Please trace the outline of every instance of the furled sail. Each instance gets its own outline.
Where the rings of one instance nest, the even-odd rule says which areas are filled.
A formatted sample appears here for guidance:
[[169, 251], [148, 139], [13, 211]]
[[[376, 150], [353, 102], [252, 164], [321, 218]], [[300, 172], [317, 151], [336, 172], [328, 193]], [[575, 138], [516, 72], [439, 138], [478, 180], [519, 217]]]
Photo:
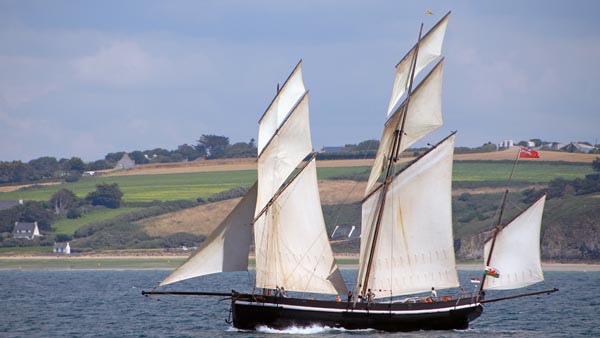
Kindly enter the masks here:
[[199, 276], [220, 272], [243, 271], [247, 270], [248, 266], [248, 258], [249, 250], [252, 239], [252, 224], [255, 209], [257, 190], [256, 183], [242, 199], [225, 219], [209, 236], [199, 247], [196, 252], [192, 255], [180, 266], [164, 280], [159, 284], [161, 286]]
[[263, 115], [259, 122], [258, 143], [257, 142], [258, 153], [260, 154], [268, 143], [293, 107], [296, 103], [306, 91], [303, 81], [302, 72], [302, 61], [299, 62], [279, 91]]
[[455, 287], [459, 285], [455, 264], [452, 231], [451, 188], [454, 141], [454, 133], [395, 176], [389, 186], [386, 196], [382, 197], [383, 186], [379, 186], [362, 204], [362, 231], [358, 280], [360, 284], [366, 277], [367, 264], [373, 243], [374, 229], [382, 198], [386, 198], [379, 231], [373, 252], [372, 263], [367, 286], [374, 291], [377, 297], [387, 297], [427, 291], [432, 287], [439, 289]]
[[[442, 85], [444, 60], [442, 59], [413, 91], [410, 97], [410, 101], [405, 101], [388, 120], [385, 126], [378, 151], [372, 167], [367, 186], [366, 193], [370, 192], [385, 168], [387, 160], [391, 154], [392, 145], [396, 131], [401, 129], [402, 119], [407, 119], [404, 123], [404, 131], [398, 153], [400, 153], [421, 138], [439, 127], [443, 124], [442, 111]], [[404, 108], [408, 105], [408, 109]]]
[[266, 212], [262, 213], [255, 222], [256, 260], [256, 286], [260, 288], [270, 288], [283, 287], [287, 290], [304, 292], [338, 294], [346, 292], [346, 287], [335, 261], [329, 243], [321, 208], [317, 182], [316, 167], [314, 157], [290, 183], [277, 196]]
[[418, 54], [417, 51], [417, 46], [413, 47], [401, 61], [397, 64], [392, 94], [388, 108], [387, 115], [389, 116], [402, 96], [408, 89], [410, 75], [415, 53], [417, 53], [417, 57], [415, 71], [415, 77], [434, 60], [440, 56], [450, 13], [449, 11], [421, 40], [418, 45]]
[[[499, 279], [489, 276], [485, 280], [484, 289], [513, 289], [520, 288], [540, 282], [544, 280], [541, 264], [540, 249], [540, 240], [541, 222], [546, 196], [544, 195], [528, 208], [514, 219], [497, 234], [491, 259], [489, 266], [493, 268], [499, 272]], [[485, 255], [484, 262], [488, 260], [492, 240], [485, 242], [484, 251]]]

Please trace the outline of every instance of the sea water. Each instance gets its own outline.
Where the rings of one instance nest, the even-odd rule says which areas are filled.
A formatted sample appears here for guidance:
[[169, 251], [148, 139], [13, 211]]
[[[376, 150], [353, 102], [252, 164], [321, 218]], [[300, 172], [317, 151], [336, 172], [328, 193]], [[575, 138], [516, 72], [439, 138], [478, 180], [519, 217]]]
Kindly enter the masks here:
[[[101, 270], [34, 271], [0, 270], [0, 337], [253, 337], [343, 337], [347, 336], [404, 337], [479, 337], [483, 336], [506, 337], [600, 337], [600, 272], [547, 272], [545, 281], [529, 288], [507, 292], [488, 292], [488, 299], [517, 293], [559, 288], [559, 292], [548, 295], [528, 297], [487, 304], [481, 317], [472, 323], [469, 329], [453, 331], [423, 331], [411, 333], [387, 333], [370, 330], [351, 331], [320, 327], [297, 328], [281, 331], [262, 328], [258, 331], [240, 331], [232, 328], [225, 320], [229, 318], [230, 303], [227, 299], [216, 297], [173, 296], [145, 297], [141, 295], [141, 290], [152, 290], [170, 271], [137, 270], [133, 271]], [[228, 292], [233, 289], [244, 292], [251, 291], [252, 273], [231, 273], [203, 277], [169, 286], [168, 290]], [[459, 275], [464, 289], [474, 289], [468, 284], [469, 277], [479, 277], [475, 271], [460, 271]], [[343, 275], [350, 282], [356, 274], [356, 270], [344, 270]], [[450, 294], [458, 290], [440, 290], [439, 295]]]

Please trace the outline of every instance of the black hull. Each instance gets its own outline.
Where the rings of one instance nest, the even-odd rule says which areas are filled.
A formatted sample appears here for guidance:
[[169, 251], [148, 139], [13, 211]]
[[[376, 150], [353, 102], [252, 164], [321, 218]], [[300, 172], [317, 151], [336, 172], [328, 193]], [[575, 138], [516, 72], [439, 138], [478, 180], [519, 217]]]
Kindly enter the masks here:
[[360, 329], [371, 329], [394, 332], [399, 331], [467, 329], [470, 321], [479, 317], [483, 310], [482, 305], [469, 298], [442, 302], [420, 303], [374, 303], [370, 305], [358, 302], [354, 307], [352, 303], [289, 298], [262, 297], [256, 296], [241, 295], [232, 299], [232, 306], [233, 324], [237, 329], [254, 330], [260, 326], [264, 326], [276, 329], [283, 329], [291, 327], [307, 327], [315, 325], [353, 330]]

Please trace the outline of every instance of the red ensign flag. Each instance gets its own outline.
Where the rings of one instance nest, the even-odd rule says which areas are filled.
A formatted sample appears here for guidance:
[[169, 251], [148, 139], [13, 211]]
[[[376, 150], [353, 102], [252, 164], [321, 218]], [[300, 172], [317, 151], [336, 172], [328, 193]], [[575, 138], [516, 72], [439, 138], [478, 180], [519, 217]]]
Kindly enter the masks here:
[[539, 158], [539, 153], [535, 150], [528, 148], [521, 148], [519, 154], [519, 158]]

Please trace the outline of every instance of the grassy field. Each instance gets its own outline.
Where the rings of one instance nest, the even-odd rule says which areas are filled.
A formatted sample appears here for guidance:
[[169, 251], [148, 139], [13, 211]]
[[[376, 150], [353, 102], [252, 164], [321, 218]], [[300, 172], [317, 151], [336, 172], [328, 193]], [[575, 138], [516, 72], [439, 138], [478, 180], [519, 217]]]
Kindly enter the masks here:
[[[99, 183], [117, 183], [124, 194], [123, 200], [130, 202], [144, 202], [157, 200], [168, 201], [183, 199], [195, 199], [199, 197], [206, 198], [216, 193], [238, 186], [250, 186], [256, 179], [256, 170], [243, 170], [241, 171], [203, 172], [176, 174], [140, 175], [86, 178], [77, 182], [10, 192], [0, 193], [0, 200], [48, 200], [52, 194], [62, 188], [69, 189], [82, 198], [95, 189], [95, 185]], [[544, 183], [558, 177], [571, 179], [592, 173], [591, 166], [585, 166], [577, 164], [560, 164], [531, 161], [520, 163], [515, 172], [514, 179], [536, 183]], [[507, 178], [512, 167], [511, 163], [485, 162], [456, 162], [454, 168], [453, 177], [454, 181], [488, 181], [503, 180]], [[356, 173], [365, 173], [369, 167], [337, 167], [333, 168], [318, 168], [319, 179], [327, 179], [337, 176], [351, 176]]]
[[73, 235], [76, 230], [83, 225], [104, 220], [124, 214], [133, 211], [141, 209], [139, 208], [133, 208], [123, 207], [116, 209], [110, 209], [106, 208], [95, 210], [85, 214], [81, 217], [76, 219], [69, 219], [65, 218], [52, 224], [52, 226], [55, 230], [55, 233], [60, 234]]
[[[570, 164], [566, 163], [562, 164], [557, 164], [553, 162], [537, 162], [529, 161], [519, 163], [516, 168], [514, 173], [513, 180], [526, 181], [533, 183], [544, 183], [556, 178], [561, 177], [567, 179], [581, 178], [588, 174], [594, 173], [591, 165]], [[512, 163], [504, 162], [455, 162], [453, 170], [453, 181], [490, 181], [505, 180], [509, 177], [512, 167]]]

